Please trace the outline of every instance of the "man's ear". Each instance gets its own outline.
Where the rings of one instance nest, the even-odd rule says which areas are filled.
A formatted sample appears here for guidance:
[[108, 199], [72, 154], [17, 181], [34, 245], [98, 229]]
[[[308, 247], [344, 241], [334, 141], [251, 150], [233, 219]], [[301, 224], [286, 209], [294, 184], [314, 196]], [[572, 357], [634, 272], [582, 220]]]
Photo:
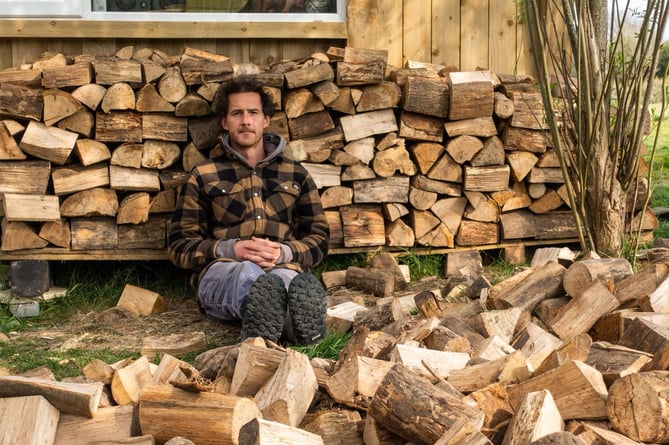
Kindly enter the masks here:
[[221, 127], [226, 130], [228, 130], [227, 125], [226, 119], [224, 115], [221, 119]]
[[267, 128], [269, 125], [271, 119], [270, 116], [266, 115], [263, 115], [263, 121], [264, 123], [263, 128]]

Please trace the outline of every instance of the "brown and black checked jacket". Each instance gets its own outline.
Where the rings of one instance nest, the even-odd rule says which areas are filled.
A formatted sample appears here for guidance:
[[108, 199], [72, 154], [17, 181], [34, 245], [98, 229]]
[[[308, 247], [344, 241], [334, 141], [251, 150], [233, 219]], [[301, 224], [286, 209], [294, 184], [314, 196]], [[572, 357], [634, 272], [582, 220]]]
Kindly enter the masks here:
[[168, 250], [171, 261], [178, 267], [191, 270], [199, 275], [215, 260], [232, 261], [234, 258], [216, 258], [216, 246], [221, 240], [236, 239], [248, 239], [253, 236], [266, 238], [288, 245], [293, 253], [293, 263], [280, 265], [301, 271], [310, 269], [320, 263], [328, 252], [329, 228], [314, 180], [301, 164], [283, 157], [282, 153], [286, 143], [280, 135], [268, 132], [264, 134], [265, 151], [269, 155], [254, 168], [237, 156], [227, 143], [227, 137], [220, 138], [225, 147], [223, 155], [209, 160], [193, 168], [179, 195], [168, 231]]

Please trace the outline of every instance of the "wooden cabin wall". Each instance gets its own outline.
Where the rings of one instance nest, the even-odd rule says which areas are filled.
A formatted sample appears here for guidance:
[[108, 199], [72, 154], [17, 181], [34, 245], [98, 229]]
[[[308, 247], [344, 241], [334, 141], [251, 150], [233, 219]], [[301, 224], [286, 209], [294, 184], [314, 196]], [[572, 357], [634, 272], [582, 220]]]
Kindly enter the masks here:
[[399, 67], [408, 60], [441, 64], [463, 71], [486, 69], [506, 73], [532, 74], [534, 70], [529, 38], [522, 20], [522, 6], [514, 0], [349, 0], [347, 10], [348, 46], [378, 49], [388, 48], [389, 62]]
[[184, 47], [188, 46], [224, 54], [239, 62], [251, 62], [261, 65], [267, 65], [282, 60], [300, 58], [332, 46], [347, 46], [388, 50], [390, 65], [401, 66], [408, 60], [441, 64], [465, 71], [483, 68], [505, 73], [532, 74], [534, 70], [529, 42], [517, 0], [347, 0], [347, 15], [348, 40], [296, 39], [164, 39], [159, 40], [74, 38], [6, 38], [0, 41], [0, 68], [14, 67], [34, 60], [47, 50], [71, 55], [84, 53], [101, 54], [112, 54], [124, 46], [150, 47], [165, 51], [171, 55], [179, 54]]

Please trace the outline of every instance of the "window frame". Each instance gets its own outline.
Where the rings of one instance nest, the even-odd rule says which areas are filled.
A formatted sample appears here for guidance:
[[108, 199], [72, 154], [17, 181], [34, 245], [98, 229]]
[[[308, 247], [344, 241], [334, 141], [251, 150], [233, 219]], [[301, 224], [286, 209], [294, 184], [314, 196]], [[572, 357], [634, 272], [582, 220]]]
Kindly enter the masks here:
[[[256, 38], [347, 39], [346, 14], [346, 0], [337, 0], [337, 13], [279, 13], [175, 12], [145, 11], [128, 12], [106, 11], [92, 11], [92, 0], [0, 0], [0, 37], [75, 38]], [[273, 24], [272, 28], [268, 30], [268, 23]], [[33, 9], [27, 9], [25, 5], [31, 5]]]

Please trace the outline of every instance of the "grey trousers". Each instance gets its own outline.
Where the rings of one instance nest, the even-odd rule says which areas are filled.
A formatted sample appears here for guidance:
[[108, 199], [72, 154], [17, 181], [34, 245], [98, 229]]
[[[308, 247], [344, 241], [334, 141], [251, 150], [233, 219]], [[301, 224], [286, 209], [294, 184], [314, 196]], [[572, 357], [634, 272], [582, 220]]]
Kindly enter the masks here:
[[277, 268], [267, 272], [253, 262], [245, 261], [241, 262], [217, 262], [210, 267], [200, 281], [198, 289], [198, 296], [200, 305], [208, 317], [223, 321], [239, 320], [242, 318], [241, 309], [242, 303], [247, 296], [253, 284], [260, 275], [270, 273], [278, 275], [284, 282], [286, 289], [288, 289], [290, 282], [297, 276], [298, 272], [288, 269]]

